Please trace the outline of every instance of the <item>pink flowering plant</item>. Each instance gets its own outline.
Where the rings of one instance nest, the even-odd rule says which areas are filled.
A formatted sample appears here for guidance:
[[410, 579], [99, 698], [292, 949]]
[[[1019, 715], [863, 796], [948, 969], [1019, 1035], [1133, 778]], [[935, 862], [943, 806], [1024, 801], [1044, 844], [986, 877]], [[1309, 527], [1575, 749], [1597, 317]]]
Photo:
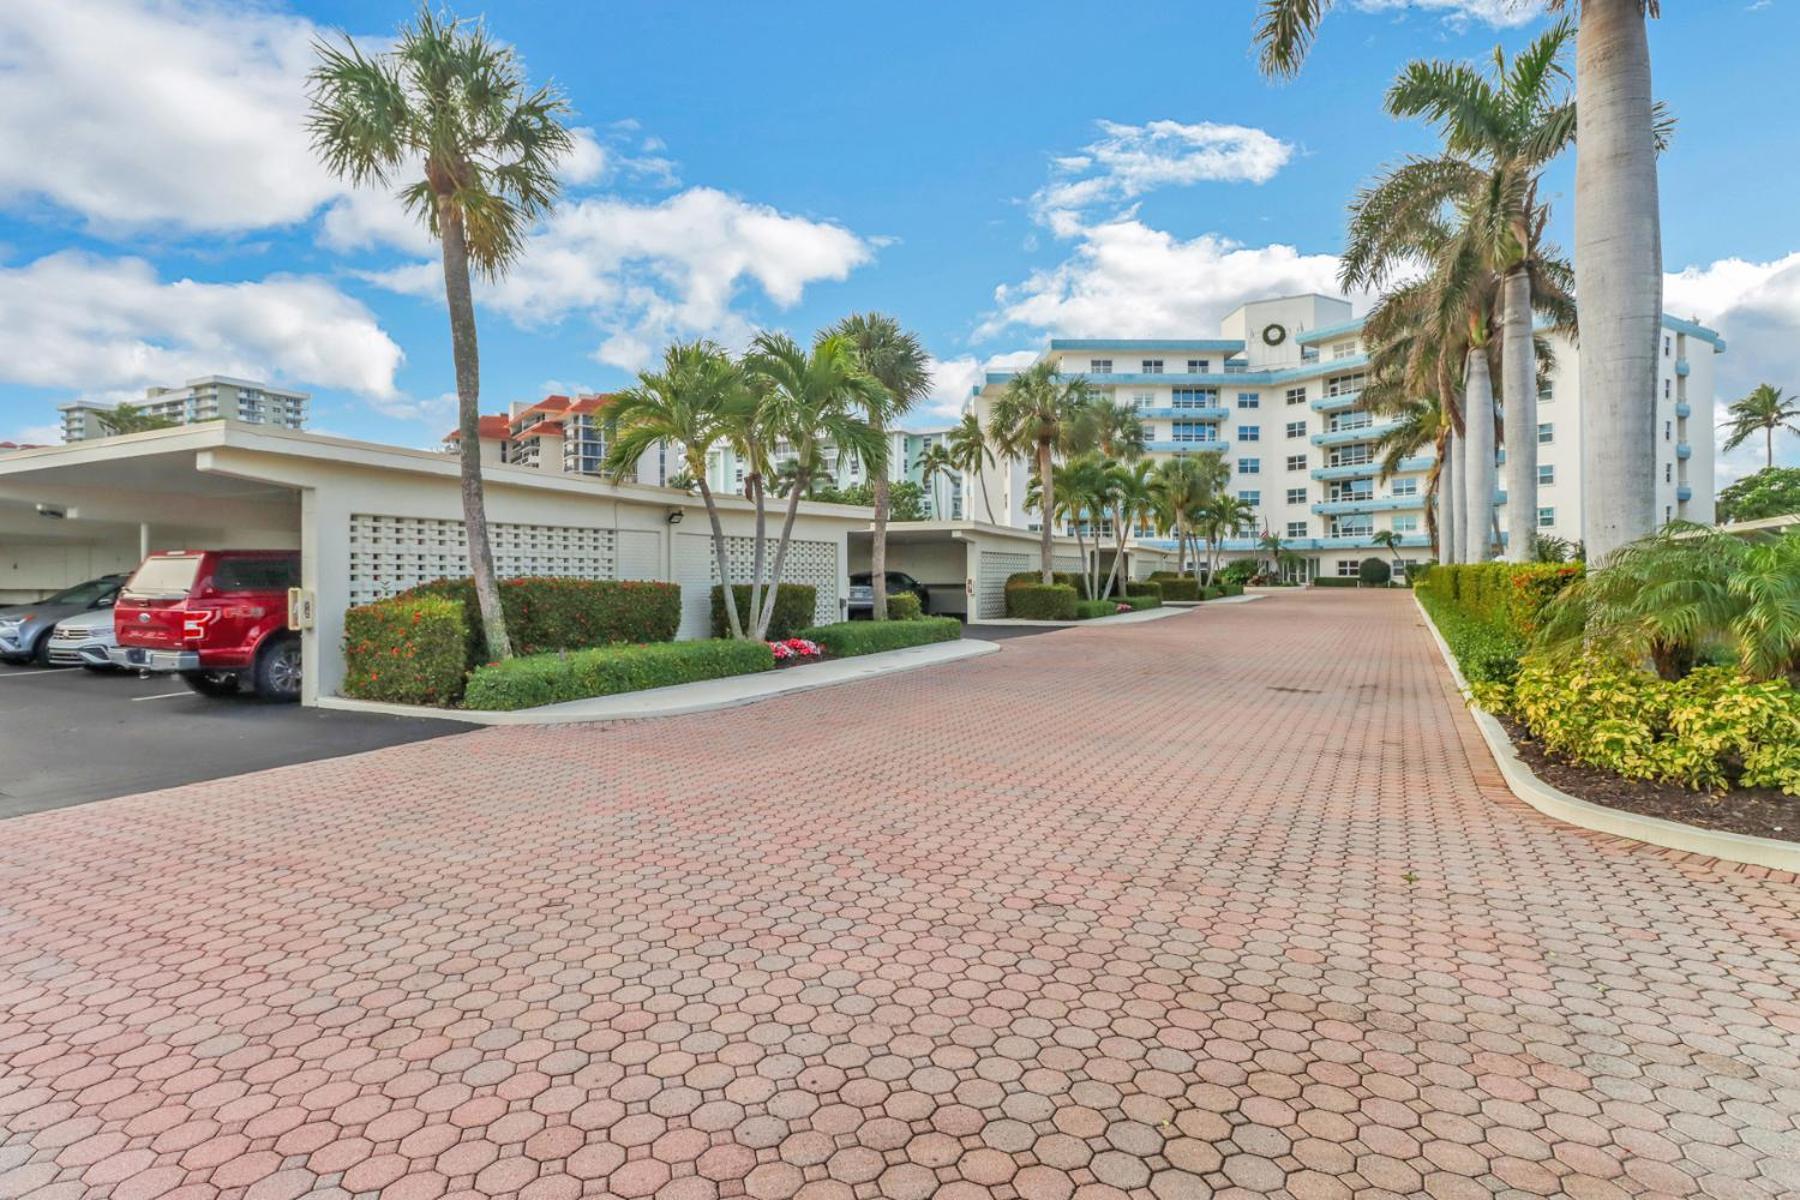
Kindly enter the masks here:
[[780, 641], [772, 641], [768, 643], [773, 656], [779, 662], [819, 657], [824, 653], [818, 644], [810, 640], [796, 637]]
[[1115, 613], [1125, 613], [1133, 611], [1131, 604], [1121, 603], [1116, 604]]

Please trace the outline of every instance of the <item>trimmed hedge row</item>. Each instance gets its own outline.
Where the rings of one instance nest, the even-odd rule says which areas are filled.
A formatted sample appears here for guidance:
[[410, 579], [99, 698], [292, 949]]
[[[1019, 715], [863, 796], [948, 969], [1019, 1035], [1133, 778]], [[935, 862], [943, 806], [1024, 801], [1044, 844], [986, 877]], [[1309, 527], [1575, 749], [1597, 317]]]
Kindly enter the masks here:
[[[812, 623], [815, 619], [816, 587], [784, 583], [778, 588], [767, 634], [769, 640], [784, 640], [798, 635], [798, 630]], [[714, 585], [711, 590], [711, 617], [713, 638], [726, 638], [729, 634], [722, 585]], [[747, 628], [752, 594], [751, 584], [734, 584], [733, 590], [741, 624]]]
[[1196, 579], [1167, 577], [1158, 579], [1154, 575], [1150, 581], [1158, 586], [1161, 599], [1165, 601], [1198, 601], [1202, 599], [1201, 586]]
[[[651, 581], [604, 581], [551, 577], [526, 577], [501, 580], [498, 586], [509, 637], [515, 654], [527, 656], [549, 651], [579, 649], [615, 643], [672, 642], [681, 618], [680, 588], [677, 584]], [[440, 597], [462, 603], [465, 625], [465, 670], [487, 661], [485, 634], [471, 578], [436, 580], [401, 593], [393, 599]]]
[[342, 688], [347, 697], [381, 702], [447, 706], [461, 695], [465, 673], [466, 636], [464, 604], [439, 596], [396, 598], [351, 609], [346, 613], [344, 647], [346, 670]]
[[518, 658], [480, 667], [470, 675], [464, 695], [465, 708], [504, 711], [698, 681], [773, 670], [774, 657], [766, 642], [711, 640], [607, 647]]
[[1140, 592], [1134, 591], [1128, 593], [1117, 602], [1126, 604], [1134, 611], [1140, 611], [1162, 607], [1162, 597], [1160, 592]]
[[1311, 581], [1312, 586], [1322, 588], [1355, 588], [1361, 586], [1361, 579], [1353, 577], [1319, 576]]
[[1476, 618], [1435, 594], [1420, 594], [1420, 600], [1446, 642], [1466, 679], [1473, 685], [1510, 684], [1518, 673], [1520, 660], [1526, 648], [1526, 638], [1517, 632], [1490, 621]]
[[1075, 620], [1090, 620], [1114, 615], [1118, 613], [1120, 607], [1125, 601], [1110, 599], [1078, 600], [1075, 605]]
[[1428, 569], [1422, 580], [1415, 577], [1414, 588], [1420, 595], [1438, 600], [1475, 619], [1485, 621], [1527, 638], [1536, 631], [1538, 614], [1547, 603], [1584, 572], [1582, 564], [1555, 564], [1490, 562], [1478, 564], [1437, 564]]
[[1075, 620], [1079, 593], [1075, 587], [1065, 584], [1010, 584], [1005, 588], [1006, 610], [1008, 618], [1047, 620]]
[[961, 639], [962, 623], [954, 617], [920, 617], [902, 621], [851, 621], [803, 629], [796, 635], [818, 643], [832, 657], [846, 657]]
[[[1087, 599], [1087, 581], [1084, 574], [1072, 572], [1052, 572], [1052, 579], [1054, 584], [1069, 586], [1074, 589], [1079, 599]], [[1007, 578], [1005, 586], [1008, 590], [1021, 586], [1044, 586], [1041, 582], [1041, 572], [1036, 570], [1012, 573]]]
[[887, 597], [887, 619], [892, 620], [917, 620], [924, 616], [920, 599], [914, 592], [901, 592]]

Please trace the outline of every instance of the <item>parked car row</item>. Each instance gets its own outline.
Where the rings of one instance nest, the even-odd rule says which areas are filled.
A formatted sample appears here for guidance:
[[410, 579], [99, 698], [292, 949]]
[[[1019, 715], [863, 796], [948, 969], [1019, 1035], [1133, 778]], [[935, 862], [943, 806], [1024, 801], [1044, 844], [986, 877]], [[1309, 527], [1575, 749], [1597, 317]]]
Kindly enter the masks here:
[[174, 674], [199, 694], [215, 697], [233, 696], [245, 687], [266, 700], [297, 700], [302, 682], [300, 637], [288, 628], [288, 590], [300, 583], [299, 553], [277, 550], [166, 551], [151, 555], [129, 576], [109, 575], [75, 586], [37, 603], [0, 609], [0, 660], [48, 665], [77, 665], [98, 671], [125, 670]]

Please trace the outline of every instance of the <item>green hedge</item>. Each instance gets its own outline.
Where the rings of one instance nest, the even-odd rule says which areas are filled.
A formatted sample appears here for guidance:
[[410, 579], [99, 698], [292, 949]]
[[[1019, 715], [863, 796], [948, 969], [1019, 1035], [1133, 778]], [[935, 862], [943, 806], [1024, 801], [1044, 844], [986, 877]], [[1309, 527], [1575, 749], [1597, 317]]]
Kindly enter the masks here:
[[1365, 557], [1359, 564], [1358, 573], [1358, 580], [1366, 585], [1377, 586], [1387, 585], [1392, 575], [1392, 569], [1388, 562], [1376, 556]]
[[1473, 617], [1528, 638], [1536, 629], [1538, 615], [1544, 606], [1584, 571], [1581, 564], [1555, 564], [1490, 562], [1479, 564], [1441, 564], [1431, 567], [1422, 581], [1414, 580], [1414, 591]]
[[1320, 576], [1312, 580], [1312, 586], [1323, 588], [1355, 588], [1361, 586], [1361, 579], [1354, 577]]
[[918, 620], [924, 615], [919, 597], [913, 592], [901, 592], [887, 597], [887, 616], [889, 620]]
[[1077, 600], [1075, 606], [1075, 620], [1089, 620], [1114, 615], [1118, 612], [1120, 604], [1126, 602], [1112, 599], [1102, 599], [1098, 600]]
[[480, 667], [469, 678], [464, 697], [465, 708], [481, 710], [512, 710], [684, 683], [766, 671], [774, 667], [774, 656], [765, 642], [710, 640], [608, 647], [519, 658]]
[[[1086, 577], [1080, 573], [1068, 572], [1052, 572], [1053, 583], [1072, 587], [1076, 592], [1079, 599], [1088, 599]], [[1016, 572], [1008, 576], [1005, 587], [1009, 589], [1021, 586], [1041, 586], [1041, 571], [1033, 571]]]
[[[798, 630], [815, 621], [816, 587], [785, 583], [778, 589], [767, 635], [770, 640], [784, 640], [798, 635]], [[711, 590], [711, 611], [712, 633], [715, 638], [729, 637], [722, 585], [714, 585]], [[740, 622], [748, 626], [752, 588], [747, 584], [733, 584]]]
[[1451, 650], [1465, 678], [1472, 684], [1510, 684], [1519, 671], [1520, 660], [1525, 650], [1527, 639], [1515, 631], [1490, 621], [1477, 618], [1435, 595], [1420, 595], [1420, 600]]
[[1199, 601], [1202, 597], [1202, 588], [1197, 580], [1189, 578], [1164, 578], [1156, 581], [1163, 601]]
[[1133, 611], [1140, 611], [1162, 607], [1162, 598], [1160, 591], [1155, 593], [1143, 592], [1129, 592], [1119, 602], [1129, 605]]
[[366, 700], [419, 705], [449, 706], [460, 697], [464, 684], [466, 641], [464, 604], [436, 596], [397, 597], [350, 609], [345, 616], [344, 650], [347, 668], [341, 690], [345, 696]]
[[1065, 584], [1009, 584], [1005, 591], [1007, 617], [1013, 618], [1048, 620], [1075, 620], [1078, 595], [1076, 588]]
[[[523, 656], [558, 650], [582, 649], [616, 643], [668, 642], [674, 640], [681, 618], [680, 586], [656, 581], [605, 581], [548, 577], [522, 577], [499, 581], [501, 603], [514, 653]], [[470, 669], [487, 661], [485, 635], [471, 579], [441, 579], [403, 592], [398, 598], [434, 596], [461, 602], [466, 628], [465, 668]]]
[[958, 639], [962, 636], [962, 623], [954, 617], [921, 617], [913, 620], [880, 622], [862, 621], [844, 622], [800, 630], [797, 636], [816, 642], [832, 657], [846, 657]]
[[1136, 581], [1126, 581], [1123, 590], [1127, 596], [1139, 594], [1152, 595], [1160, 599], [1164, 596], [1162, 581], [1154, 580], [1140, 580]]

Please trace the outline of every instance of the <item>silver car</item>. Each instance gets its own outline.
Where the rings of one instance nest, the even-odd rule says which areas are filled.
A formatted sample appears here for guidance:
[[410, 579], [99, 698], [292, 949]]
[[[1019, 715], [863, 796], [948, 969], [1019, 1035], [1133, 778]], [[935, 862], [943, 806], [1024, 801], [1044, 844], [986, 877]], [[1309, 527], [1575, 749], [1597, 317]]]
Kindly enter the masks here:
[[114, 574], [88, 581], [34, 603], [0, 608], [0, 660], [49, 665], [51, 631], [60, 620], [73, 616], [104, 611], [108, 618], [126, 576]]
[[48, 649], [48, 660], [51, 665], [79, 665], [94, 671], [113, 671], [119, 669], [111, 662], [111, 652], [117, 645], [112, 609], [108, 607], [66, 618], [56, 624], [51, 634]]

